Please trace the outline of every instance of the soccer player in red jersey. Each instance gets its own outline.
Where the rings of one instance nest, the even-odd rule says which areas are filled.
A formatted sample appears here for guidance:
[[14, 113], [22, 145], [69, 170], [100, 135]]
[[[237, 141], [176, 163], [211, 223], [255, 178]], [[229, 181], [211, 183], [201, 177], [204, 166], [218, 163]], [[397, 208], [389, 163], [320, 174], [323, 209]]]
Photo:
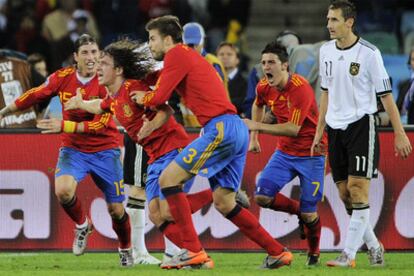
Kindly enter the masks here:
[[[76, 224], [75, 238], [73, 245], [73, 253], [78, 256], [83, 254], [86, 247], [88, 237], [93, 230], [93, 226], [75, 192], [78, 183], [90, 174], [104, 194], [112, 220], [112, 226], [118, 237], [121, 266], [129, 266], [133, 265], [130, 237], [130, 224], [128, 215], [123, 207], [124, 195], [122, 165], [120, 161], [119, 133], [110, 113], [96, 115], [80, 110], [67, 111], [63, 110], [63, 120], [53, 119], [41, 120], [37, 127], [45, 129], [43, 133], [62, 132], [62, 148], [60, 149], [58, 162], [55, 173], [55, 192], [58, 199], [65, 211]], [[50, 75], [44, 84], [29, 91], [21, 96], [12, 104], [5, 108], [7, 112], [12, 112], [25, 109], [54, 96], [59, 95], [62, 105], [79, 91], [85, 99], [105, 98], [107, 94], [105, 87], [99, 85], [96, 71], [99, 55], [99, 48], [94, 38], [86, 34], [79, 37], [75, 44], [74, 58], [77, 66], [70, 66], [59, 70]]]
[[[266, 45], [262, 53], [261, 63], [263, 72], [265, 76], [257, 85], [255, 103], [252, 108], [252, 120], [244, 120], [251, 131], [249, 150], [253, 152], [260, 152], [260, 146], [258, 138], [258, 132], [266, 133], [280, 136], [277, 149], [262, 172], [258, 181], [255, 194], [255, 201], [262, 207], [278, 211], [283, 211], [296, 215], [304, 221], [306, 234], [309, 247], [307, 265], [312, 266], [319, 264], [319, 246], [321, 230], [321, 224], [317, 211], [317, 204], [322, 198], [323, 194], [325, 166], [325, 155], [311, 156], [311, 147], [315, 133], [318, 120], [318, 110], [313, 90], [309, 83], [301, 76], [297, 74], [290, 74], [288, 68], [288, 55], [286, 49], [275, 41]], [[300, 178], [301, 195], [300, 202], [286, 197], [278, 192], [296, 176]], [[266, 105], [277, 119], [277, 124], [270, 124], [262, 123]], [[327, 140], [325, 136], [321, 143], [326, 146]]]
[[277, 268], [291, 263], [293, 255], [269, 235], [267, 231], [261, 226], [256, 217], [236, 203], [235, 196], [239, 189], [248, 150], [248, 128], [238, 116], [236, 109], [228, 99], [226, 90], [215, 70], [206, 60], [193, 49], [181, 44], [182, 36], [182, 28], [177, 17], [171, 16], [163, 16], [152, 20], [147, 24], [146, 28], [149, 33], [149, 46], [154, 58], [158, 60], [164, 60], [164, 67], [159, 77], [154, 92], [136, 91], [130, 94], [137, 103], [150, 107], [159, 106], [169, 99], [175, 89], [182, 98], [187, 106], [191, 109], [203, 127], [202, 135], [184, 148], [162, 173], [159, 180], [163, 193], [167, 200], [172, 215], [175, 221], [180, 227], [182, 239], [182, 250], [170, 262], [162, 264], [161, 268], [181, 268], [185, 266], [200, 265], [209, 260], [207, 253], [203, 250], [191, 219], [191, 212], [189, 203], [181, 188], [182, 183], [196, 174], [207, 177], [213, 190], [213, 198], [216, 209], [236, 225], [244, 234], [257, 243], [269, 253], [262, 267], [267, 268]]
[[[152, 222], [170, 239], [178, 246], [182, 244], [177, 225], [173, 222], [168, 209], [168, 205], [160, 191], [158, 180], [162, 171], [178, 154], [180, 149], [186, 146], [190, 140], [183, 127], [177, 123], [172, 114], [172, 108], [165, 104], [159, 106], [157, 110], [152, 110], [141, 105], [137, 105], [130, 97], [131, 91], [144, 90], [149, 90], [148, 84], [142, 80], [152, 68], [151, 64], [144, 51], [140, 51], [141, 46], [137, 43], [128, 39], [124, 39], [108, 45], [103, 51], [98, 69], [99, 83], [108, 87], [109, 95], [106, 99], [83, 100], [80, 92], [65, 103], [65, 110], [74, 110], [79, 108], [94, 114], [101, 114], [107, 111], [113, 113], [135, 143], [140, 144], [149, 156], [148, 167], [145, 190], [147, 199], [149, 203], [149, 216]], [[205, 205], [212, 202], [212, 193], [210, 189], [186, 196], [191, 204], [191, 211], [195, 212]], [[206, 265], [212, 266], [212, 262]]]

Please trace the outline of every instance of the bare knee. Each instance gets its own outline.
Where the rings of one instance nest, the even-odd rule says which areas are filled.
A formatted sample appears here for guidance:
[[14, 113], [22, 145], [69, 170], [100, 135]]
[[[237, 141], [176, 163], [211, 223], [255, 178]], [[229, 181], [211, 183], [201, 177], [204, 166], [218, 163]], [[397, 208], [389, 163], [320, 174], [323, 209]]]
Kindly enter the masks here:
[[306, 223], [310, 223], [316, 220], [318, 216], [317, 212], [314, 212], [310, 213], [301, 213], [300, 216], [301, 214], [301, 219]]
[[164, 221], [174, 221], [174, 220], [168, 208], [167, 210], [162, 209], [160, 215], [161, 219]]
[[129, 197], [132, 197], [137, 199], [144, 200], [146, 199], [145, 193], [145, 189], [141, 187], [136, 186], [132, 186], [130, 185], [129, 193]]
[[112, 219], [121, 219], [124, 215], [125, 211], [122, 203], [108, 203], [107, 208], [110, 215]]
[[254, 197], [256, 203], [260, 206], [266, 208], [268, 208], [272, 201], [272, 198], [266, 196], [260, 195], [256, 195], [255, 198]]
[[350, 181], [348, 184], [348, 189], [352, 203], [368, 203], [369, 182], [369, 180], [365, 179], [357, 179]]
[[152, 223], [157, 227], [159, 227], [164, 221], [161, 217], [161, 215], [159, 211], [155, 211], [153, 210], [149, 212], [149, 218]]
[[162, 188], [172, 187], [177, 186], [182, 184], [187, 180], [194, 176], [186, 171], [174, 161], [173, 161], [164, 169], [159, 178], [159, 183]]
[[222, 188], [217, 188], [213, 193], [213, 200], [215, 208], [223, 215], [225, 216], [231, 212], [235, 207], [236, 205], [235, 196], [235, 192]]
[[74, 197], [76, 189], [76, 182], [73, 177], [68, 175], [64, 175], [57, 178], [55, 184], [55, 194], [57, 197], [60, 203], [66, 203], [68, 202]]

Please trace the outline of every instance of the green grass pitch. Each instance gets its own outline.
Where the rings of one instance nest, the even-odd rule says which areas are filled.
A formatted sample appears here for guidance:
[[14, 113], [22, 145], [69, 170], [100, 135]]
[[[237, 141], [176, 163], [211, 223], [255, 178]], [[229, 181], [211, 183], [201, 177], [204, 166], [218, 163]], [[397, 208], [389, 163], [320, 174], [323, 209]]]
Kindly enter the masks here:
[[[277, 270], [262, 270], [258, 268], [265, 257], [265, 253], [228, 253], [208, 252], [215, 262], [215, 268], [211, 270], [195, 270], [179, 271], [175, 270], [165, 271], [156, 266], [148, 266], [138, 265], [131, 268], [120, 268], [117, 253], [87, 253], [79, 258], [70, 253], [42, 252], [15, 253], [3, 252], [0, 256], [0, 275], [56, 275], [60, 276], [67, 275], [75, 275], [79, 276], [88, 275], [176, 275], [265, 275], [294, 275], [298, 276], [321, 275], [355, 275], [359, 276], [368, 275], [414, 275], [414, 253], [386, 253], [386, 267], [369, 267], [367, 256], [363, 253], [359, 253], [357, 257], [357, 268], [353, 269], [343, 268], [329, 268], [323, 265], [328, 260], [336, 257], [339, 253], [322, 253], [322, 266], [310, 269], [304, 266], [306, 256], [299, 253], [294, 254], [295, 259], [290, 267], [283, 267]], [[160, 258], [162, 254], [154, 254]]]

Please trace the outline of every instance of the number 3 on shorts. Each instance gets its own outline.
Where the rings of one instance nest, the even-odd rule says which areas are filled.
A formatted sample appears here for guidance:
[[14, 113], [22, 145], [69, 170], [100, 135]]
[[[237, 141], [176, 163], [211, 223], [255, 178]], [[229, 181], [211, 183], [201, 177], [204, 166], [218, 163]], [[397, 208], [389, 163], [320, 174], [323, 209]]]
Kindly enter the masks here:
[[317, 193], [320, 187], [320, 182], [316, 181], [312, 182], [312, 184], [316, 186], [314, 191], [312, 195], [315, 196]]
[[192, 163], [194, 158], [197, 154], [197, 152], [194, 148], [190, 148], [189, 151], [188, 155], [183, 158], [183, 161], [188, 164]]

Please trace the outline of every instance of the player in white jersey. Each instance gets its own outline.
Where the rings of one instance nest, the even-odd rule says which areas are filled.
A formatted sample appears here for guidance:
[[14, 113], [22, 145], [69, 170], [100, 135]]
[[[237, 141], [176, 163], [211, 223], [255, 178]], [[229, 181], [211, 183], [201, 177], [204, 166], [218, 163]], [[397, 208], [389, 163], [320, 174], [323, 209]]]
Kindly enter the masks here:
[[380, 97], [394, 129], [396, 155], [406, 158], [413, 150], [400, 121], [399, 113], [392, 97], [389, 77], [384, 67], [380, 51], [374, 46], [356, 35], [353, 30], [355, 24], [356, 14], [355, 5], [345, 0], [339, 0], [332, 3], [329, 7], [327, 17], [327, 26], [332, 40], [322, 46], [320, 52], [320, 72], [322, 92], [320, 102], [320, 116], [311, 152], [319, 151], [323, 131], [327, 125], [329, 145], [329, 160], [333, 177], [339, 191], [340, 196], [351, 216], [344, 249], [341, 255], [334, 260], [326, 262], [328, 266], [336, 266], [355, 267], [355, 257], [357, 251], [363, 240], [367, 245], [371, 265], [384, 265], [384, 248], [375, 235], [369, 221], [370, 214], [368, 197], [370, 181], [377, 173], [379, 146], [373, 115], [377, 110], [376, 98]]

